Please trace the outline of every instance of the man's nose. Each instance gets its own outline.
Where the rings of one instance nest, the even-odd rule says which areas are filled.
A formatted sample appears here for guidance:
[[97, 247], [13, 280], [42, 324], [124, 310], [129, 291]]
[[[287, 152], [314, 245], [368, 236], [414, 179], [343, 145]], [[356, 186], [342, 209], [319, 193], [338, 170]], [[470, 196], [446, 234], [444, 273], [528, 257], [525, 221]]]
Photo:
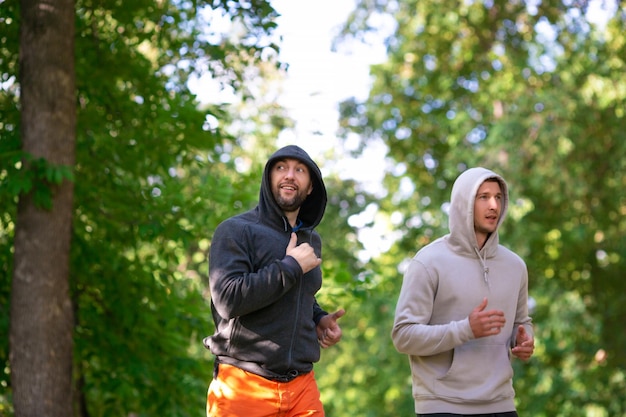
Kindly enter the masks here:
[[294, 178], [295, 176], [295, 168], [287, 168], [286, 173], [285, 171], [285, 176], [288, 178]]

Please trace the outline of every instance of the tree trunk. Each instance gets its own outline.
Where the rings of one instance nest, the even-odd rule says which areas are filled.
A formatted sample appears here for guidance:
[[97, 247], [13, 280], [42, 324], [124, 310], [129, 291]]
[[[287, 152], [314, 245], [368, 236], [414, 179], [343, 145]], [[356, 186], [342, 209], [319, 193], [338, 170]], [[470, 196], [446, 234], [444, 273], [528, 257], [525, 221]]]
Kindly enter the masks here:
[[[14, 408], [16, 417], [68, 417], [72, 415], [72, 383], [73, 317], [69, 289], [69, 263], [73, 205], [73, 183], [66, 181], [53, 189], [52, 210], [35, 207], [32, 193], [21, 195], [19, 200], [14, 243], [14, 267], [11, 292], [10, 337], [10, 361]], [[75, 130], [76, 122], [74, 48], [75, 16], [73, 0], [21, 0], [20, 63], [21, 134], [23, 150], [37, 158], [43, 158], [51, 164], [73, 166], [75, 161]]]

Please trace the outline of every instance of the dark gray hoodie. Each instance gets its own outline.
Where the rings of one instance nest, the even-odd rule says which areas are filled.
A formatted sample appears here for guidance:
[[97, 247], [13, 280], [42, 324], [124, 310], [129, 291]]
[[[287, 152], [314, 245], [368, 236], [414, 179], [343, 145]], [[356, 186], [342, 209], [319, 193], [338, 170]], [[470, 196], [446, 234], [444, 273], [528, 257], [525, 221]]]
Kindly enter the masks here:
[[298, 217], [303, 223], [297, 231], [298, 243], [308, 242], [321, 258], [321, 238], [314, 229], [322, 219], [327, 201], [326, 191], [319, 168], [303, 149], [290, 145], [276, 151], [269, 159], [264, 169], [258, 205], [254, 209], [226, 220], [219, 225], [212, 240], [209, 258], [209, 273], [212, 312], [216, 330], [213, 335], [204, 339], [204, 344], [216, 356], [217, 362], [230, 364], [270, 379], [287, 380], [299, 374], [311, 371], [321, 354], [316, 332], [316, 325], [325, 313], [316, 302], [315, 295], [322, 285], [322, 275], [319, 266], [304, 275], [295, 259], [285, 254], [293, 229], [272, 195], [270, 176], [271, 168], [276, 161], [287, 158], [298, 159], [308, 166], [314, 189], [303, 203]]

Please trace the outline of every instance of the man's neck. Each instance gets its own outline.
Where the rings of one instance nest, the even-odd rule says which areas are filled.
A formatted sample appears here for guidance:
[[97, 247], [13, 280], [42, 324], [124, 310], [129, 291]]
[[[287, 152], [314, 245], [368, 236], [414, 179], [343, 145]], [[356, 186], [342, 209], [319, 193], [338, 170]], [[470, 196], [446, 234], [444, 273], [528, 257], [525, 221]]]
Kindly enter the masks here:
[[291, 227], [295, 227], [297, 223], [298, 216], [299, 210], [295, 210], [297, 211], [288, 212], [284, 212], [284, 214], [288, 221], [291, 226]]
[[485, 244], [489, 236], [488, 234], [480, 233], [477, 232], [476, 234], [475, 232], [477, 245], [479, 250], [481, 250]]

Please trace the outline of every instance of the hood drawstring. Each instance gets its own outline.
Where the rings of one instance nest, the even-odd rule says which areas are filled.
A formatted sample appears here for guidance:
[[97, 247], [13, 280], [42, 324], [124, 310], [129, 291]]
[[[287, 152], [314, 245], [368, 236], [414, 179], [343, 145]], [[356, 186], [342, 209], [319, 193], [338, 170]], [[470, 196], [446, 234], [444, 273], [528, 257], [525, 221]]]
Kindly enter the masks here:
[[489, 268], [486, 264], [486, 259], [481, 256], [480, 251], [476, 248], [474, 248], [477, 255], [481, 263], [483, 268], [484, 280], [487, 287], [490, 287], [489, 279], [488, 278]]

